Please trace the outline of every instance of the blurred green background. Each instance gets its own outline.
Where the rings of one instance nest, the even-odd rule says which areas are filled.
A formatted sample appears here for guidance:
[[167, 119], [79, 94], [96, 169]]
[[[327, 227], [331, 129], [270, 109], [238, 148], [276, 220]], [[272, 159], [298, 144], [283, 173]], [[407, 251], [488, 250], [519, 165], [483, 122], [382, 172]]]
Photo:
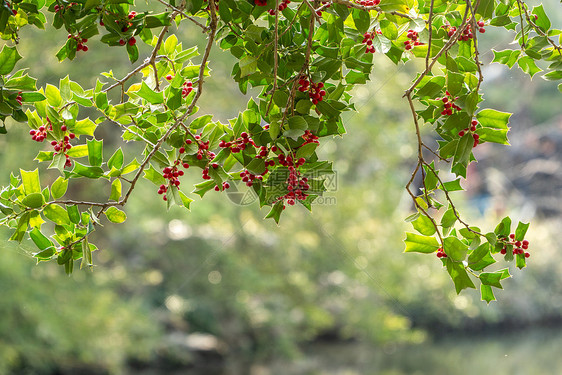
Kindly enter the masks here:
[[[525, 271], [511, 270], [515, 277], [504, 283], [506, 290], [497, 293], [498, 301], [487, 306], [473, 289], [458, 295], [437, 257], [402, 253], [404, 232], [409, 227], [403, 220], [413, 209], [404, 189], [415, 160], [415, 142], [409, 110], [401, 97], [415, 73], [415, 64], [396, 66], [377, 55], [371, 83], [354, 91], [358, 112], [346, 114], [347, 136], [324, 142], [318, 150], [324, 158], [335, 160], [334, 190], [309, 213], [300, 206], [286, 210], [278, 227], [254, 204], [239, 207], [222, 194], [211, 194], [193, 203], [191, 213], [176, 207], [168, 213], [148, 180], [139, 185], [126, 209], [129, 219], [123, 225], [108, 225], [92, 239], [102, 250], [95, 253], [95, 272], [77, 271], [69, 278], [56, 264], [34, 264], [29, 243], [8, 243], [9, 232], [1, 230], [0, 295], [0, 374], [249, 374], [366, 375], [431, 374], [562, 374], [562, 246], [558, 238], [562, 220], [560, 193], [562, 186], [562, 98], [555, 85], [536, 77], [531, 81], [516, 69], [506, 70], [496, 64], [485, 67], [484, 106], [513, 112], [510, 148], [487, 144], [477, 147], [478, 164], [471, 167], [467, 194], [456, 197], [469, 222], [489, 229], [508, 213], [516, 220], [533, 221], [528, 234], [533, 254]], [[82, 85], [92, 85], [99, 72], [111, 70], [120, 77], [132, 69], [124, 51], [89, 41], [90, 50], [72, 62], [58, 63], [53, 55], [66, 38], [64, 31], [34, 32], [28, 29], [21, 39], [22, 67], [28, 66], [41, 85], [55, 83], [67, 74]], [[249, 98], [241, 95], [229, 75], [234, 58], [216, 48], [211, 57], [212, 74], [201, 102], [201, 110], [223, 120], [236, 116]], [[32, 159], [43, 145], [30, 141], [24, 124], [8, 124], [9, 134], [0, 138], [1, 183], [6, 185], [11, 170], [36, 168]], [[482, 60], [489, 62], [493, 57], [491, 49], [506, 49], [514, 36], [497, 33], [490, 27], [481, 39]], [[109, 156], [120, 143], [119, 129], [107, 125], [96, 130]], [[76, 197], [105, 197], [109, 192], [74, 182], [68, 191]], [[184, 44], [203, 43], [199, 29], [186, 27], [177, 35]], [[553, 0], [545, 3], [555, 24], [562, 24], [561, 4]], [[138, 151], [138, 145], [125, 145], [128, 152]], [[428, 126], [425, 136], [430, 143], [433, 136]], [[182, 186], [197, 182], [188, 176]]]

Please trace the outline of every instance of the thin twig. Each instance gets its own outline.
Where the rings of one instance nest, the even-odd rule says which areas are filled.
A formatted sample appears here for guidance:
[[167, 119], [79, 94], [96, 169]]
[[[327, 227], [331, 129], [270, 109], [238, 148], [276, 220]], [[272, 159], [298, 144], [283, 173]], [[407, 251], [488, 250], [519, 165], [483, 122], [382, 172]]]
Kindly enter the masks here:
[[274, 67], [273, 74], [274, 78], [273, 85], [272, 89], [266, 94], [271, 96], [266, 112], [266, 116], [268, 115], [272, 105], [273, 101], [273, 96], [277, 88], [278, 72], [278, 41], [279, 37], [278, 33], [279, 13], [279, 0], [276, 0], [275, 7], [275, 14], [274, 37]]
[[167, 7], [168, 7], [185, 18], [188, 19], [194, 23], [201, 28], [204, 32], [208, 31], [208, 28], [202, 24], [192, 17], [188, 15], [180, 9], [162, 0], [156, 0], [158, 1]]
[[426, 72], [429, 68], [429, 61], [431, 53], [432, 41], [432, 28], [433, 16], [434, 0], [431, 0], [429, 13], [428, 26], [429, 35], [428, 42], [428, 48], [425, 60]]

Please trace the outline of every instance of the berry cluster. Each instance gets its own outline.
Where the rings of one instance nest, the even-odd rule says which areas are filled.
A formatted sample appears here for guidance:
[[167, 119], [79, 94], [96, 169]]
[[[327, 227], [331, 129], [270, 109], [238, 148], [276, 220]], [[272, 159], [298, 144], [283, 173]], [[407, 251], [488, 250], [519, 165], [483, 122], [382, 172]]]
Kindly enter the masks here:
[[286, 158], [284, 154], [279, 154], [278, 159], [280, 164], [288, 167], [289, 175], [285, 182], [288, 193], [285, 194], [277, 198], [276, 201], [282, 201], [287, 200], [287, 204], [292, 205], [296, 204], [296, 200], [304, 200], [309, 196], [304, 192], [309, 189], [308, 178], [302, 177], [297, 168], [305, 163], [305, 159], [301, 158], [295, 161], [293, 159], [289, 154]]
[[263, 179], [263, 175], [267, 173], [268, 172], [267, 168], [266, 171], [261, 175], [256, 175], [252, 173], [247, 170], [240, 172], [240, 178], [241, 176], [243, 182], [245, 182], [248, 187], [249, 187], [253, 186], [253, 182], [257, 179], [257, 180], [262, 181]]
[[84, 44], [89, 40], [85, 38], [81, 38], [79, 35], [75, 36], [71, 34], [68, 34], [68, 39], [75, 39], [77, 43], [77, 49], [78, 51], [83, 50], [81, 51], [87, 52], [88, 51], [88, 47]]
[[447, 256], [447, 255], [444, 251], [442, 247], [439, 247], [436, 254], [438, 258], [446, 258]]
[[184, 98], [188, 96], [193, 90], [193, 83], [190, 81], [185, 81], [182, 88], [182, 97]]
[[[47, 136], [47, 129], [45, 126], [40, 126], [37, 130], [33, 129], [28, 132], [31, 136], [32, 140], [39, 142], [40, 142], [44, 141]], [[49, 124], [49, 128], [48, 130], [52, 130], [52, 125]]]
[[119, 44], [122, 46], [126, 45], [127, 43], [131, 46], [134, 46], [136, 44], [136, 40], [135, 37], [132, 37], [127, 40], [121, 39], [119, 40]]
[[[180, 185], [179, 177], [184, 176], [184, 171], [179, 169], [180, 164], [184, 169], [190, 168], [188, 163], [182, 163], [178, 158], [172, 167], [165, 167], [163, 171], [163, 177], [168, 180], [169, 184], [176, 187]], [[164, 194], [168, 191], [167, 185], [163, 184], [159, 186], [158, 194], [163, 195], [163, 200], [166, 201], [168, 197]]]
[[[196, 139], [198, 145], [198, 149], [196, 158], [201, 161], [204, 157], [210, 160], [214, 159], [216, 155], [214, 152], [209, 151], [209, 145], [210, 141], [202, 142], [199, 140], [201, 139], [200, 135], [195, 135], [195, 141]], [[193, 142], [189, 139], [187, 139], [185, 144], [190, 144]], [[181, 148], [180, 149], [180, 153], [184, 153], [185, 151], [185, 147], [183, 151], [183, 152]]]
[[235, 140], [228, 142], [223, 141], [225, 140], [221, 140], [219, 143], [219, 147], [224, 148], [230, 148], [231, 152], [233, 153], [237, 153], [241, 151], [241, 150], [245, 150], [247, 146], [247, 144], [252, 144], [255, 148], [255, 144], [253, 140], [249, 137], [248, 133], [244, 132], [242, 132], [240, 137]]
[[367, 6], [376, 6], [380, 4], [381, 0], [360, 0], [356, 2], [360, 5]]
[[301, 77], [299, 80], [299, 91], [304, 92], [308, 91], [308, 92], [313, 104], [317, 104], [318, 102], [323, 100], [323, 98], [326, 94], [326, 90], [323, 90], [324, 84], [323, 82], [316, 83], [312, 82], [306, 77]]
[[409, 29], [411, 30], [408, 30], [407, 36], [409, 39], [404, 42], [405, 47], [406, 51], [411, 49], [415, 46], [421, 45], [424, 43], [422, 43], [418, 40], [419, 36], [417, 32], [413, 30]]
[[215, 186], [214, 190], [217, 191], [223, 191], [230, 188], [230, 184], [226, 181], [222, 183], [222, 188], [217, 185]]
[[[278, 9], [280, 11], [282, 11], [287, 8], [289, 3], [292, 1], [288, 0], [281, 0], [283, 1], [279, 4]], [[256, 5], [262, 6], [266, 6], [267, 5], [267, 1], [263, 0], [256, 0]], [[270, 15], [274, 16], [275, 14], [275, 9], [269, 9], [268, 12]]]
[[301, 147], [309, 143], [314, 143], [319, 144], [319, 137], [313, 134], [311, 131], [307, 130], [306, 130], [304, 134], [302, 136], [303, 140], [305, 141]]
[[[364, 38], [362, 42], [362, 43], [366, 45], [366, 49], [365, 53], [375, 53], [376, 51], [373, 45], [371, 44], [373, 43], [372, 41], [374, 34], [374, 32], [367, 32], [364, 34]], [[380, 31], [376, 31], [377, 34], [381, 34], [381, 32]]]
[[446, 90], [446, 96], [445, 96], [441, 98], [436, 98], [436, 100], [441, 100], [444, 104], [444, 108], [441, 113], [441, 115], [445, 115], [449, 116], [453, 114], [453, 110], [461, 111], [461, 108], [453, 102], [459, 98], [457, 97], [453, 98], [450, 93]]
[[[463, 29], [462, 33], [459, 37], [460, 42], [461, 41], [467, 41], [474, 38], [474, 34], [470, 23], [467, 23], [466, 27]], [[454, 35], [457, 30], [457, 27], [453, 26], [452, 28], [449, 24], [443, 26], [441, 26], [447, 30], [447, 34], [450, 39], [453, 35]], [[481, 33], [485, 33], [485, 27], [484, 29], [485, 24], [482, 20], [477, 22], [478, 31]]]
[[16, 16], [18, 12], [17, 11], [17, 10], [12, 8], [13, 4], [10, 4], [10, 3], [6, 1], [7, 2], [3, 2], [3, 5], [8, 7], [11, 11], [14, 16]]
[[[63, 124], [61, 127], [61, 131], [65, 133], [62, 140], [59, 141], [55, 140], [51, 141], [51, 145], [52, 145], [56, 155], [62, 152], [66, 158], [65, 167], [71, 167], [72, 165], [70, 158], [65, 152], [73, 148], [69, 141], [73, 139], [77, 136], [71, 132], [67, 135], [67, 126]], [[52, 125], [49, 119], [47, 117], [48, 123], [47, 127], [42, 125], [37, 129], [32, 129], [29, 133], [33, 141], [41, 142], [45, 140], [48, 134], [48, 132], [53, 130]]]
[[473, 132], [475, 132], [477, 128], [478, 122], [476, 119], [471, 122], [471, 126], [462, 130], [458, 132], [459, 137], [463, 137], [468, 132], [472, 133], [472, 138], [473, 136], [474, 142], [473, 147], [476, 147], [479, 143], [479, 135], [475, 133]]
[[[55, 13], [62, 12], [66, 9], [72, 8], [74, 6], [78, 4], [75, 2], [73, 2], [71, 3], [65, 7], [57, 4], [54, 7], [54, 9]], [[16, 14], [15, 12], [14, 15]]]
[[514, 247], [513, 252], [512, 250], [513, 255], [523, 255], [523, 253], [526, 258], [529, 258], [531, 253], [524, 251], [527, 250], [529, 246], [529, 240], [515, 241], [515, 234], [511, 233], [509, 236], [510, 241], [501, 249], [500, 253], [504, 256], [507, 252], [507, 245], [513, 245]]

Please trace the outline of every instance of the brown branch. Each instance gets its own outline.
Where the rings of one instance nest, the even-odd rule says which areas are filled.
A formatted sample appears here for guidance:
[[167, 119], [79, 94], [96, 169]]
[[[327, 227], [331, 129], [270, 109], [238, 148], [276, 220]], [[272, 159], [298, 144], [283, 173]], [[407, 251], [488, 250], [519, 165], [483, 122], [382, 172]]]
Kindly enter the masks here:
[[428, 26], [429, 35], [428, 42], [428, 50], [425, 59], [426, 72], [429, 68], [429, 61], [431, 52], [432, 40], [432, 28], [433, 16], [434, 0], [431, 0], [429, 13]]
[[[199, 70], [198, 83], [198, 88], [195, 96], [185, 113], [175, 122], [157, 142], [140, 166], [138, 171], [131, 182], [128, 190], [123, 199], [118, 202], [119, 205], [124, 206], [127, 202], [134, 188], [142, 173], [152, 158], [172, 132], [191, 114], [199, 98], [203, 91], [204, 74], [205, 70], [216, 33], [218, 21], [216, 13], [215, 0], [209, 0], [210, 15], [209, 34], [205, 50]], [[155, 52], [152, 56], [156, 56]]]
[[179, 8], [176, 7], [162, 0], [156, 0], [158, 1], [167, 7], [171, 9], [176, 13], [191, 21], [195, 24], [202, 29], [203, 33], [204, 32], [208, 31], [208, 28], [202, 24], [192, 17], [188, 15]]
[[536, 33], [546, 38], [549, 43], [551, 44], [554, 49], [556, 49], [559, 54], [562, 55], [562, 46], [558, 45], [549, 37], [547, 33], [543, 32], [538, 25], [536, 25], [532, 18], [531, 18], [528, 10], [524, 5], [523, 8], [527, 21], [534, 29]]
[[296, 93], [297, 88], [298, 80], [306, 70], [309, 66], [314, 30], [315, 22], [315, 18], [311, 15], [309, 23], [307, 42], [307, 47], [305, 55], [305, 60], [299, 72], [295, 77], [291, 90], [287, 104], [287, 108], [284, 111], [280, 126], [283, 127], [288, 113], [288, 108], [292, 107]]
[[441, 55], [449, 50], [457, 41], [463, 30], [466, 25], [466, 22], [469, 10], [467, 6], [464, 14], [462, 23], [453, 35], [449, 40], [441, 49], [432, 60], [428, 67], [424, 70], [412, 85], [406, 91], [403, 97], [408, 97], [421, 81], [431, 70]]
[[266, 94], [271, 96], [266, 112], [266, 116], [268, 115], [272, 105], [273, 101], [273, 96], [277, 88], [278, 74], [278, 42], [279, 36], [278, 32], [279, 16], [279, 0], [276, 0], [275, 7], [275, 16], [274, 39], [274, 71], [273, 69], [274, 80], [272, 89]]

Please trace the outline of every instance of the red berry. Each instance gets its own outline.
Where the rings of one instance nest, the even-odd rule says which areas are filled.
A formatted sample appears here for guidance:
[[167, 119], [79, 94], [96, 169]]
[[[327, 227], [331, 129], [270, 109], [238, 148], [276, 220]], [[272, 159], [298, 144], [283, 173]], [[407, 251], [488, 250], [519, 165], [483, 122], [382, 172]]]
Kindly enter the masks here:
[[127, 43], [124, 39], [120, 39], [119, 42], [120, 45], [123, 46]]
[[509, 238], [513, 240], [515, 237], [515, 233], [514, 235], [513, 233], [509, 235]]
[[515, 244], [516, 247], [520, 247], [521, 245], [521, 241], [516, 241]]
[[529, 241], [527, 240], [523, 240], [522, 243], [523, 246], [528, 246], [529, 245]]
[[136, 43], [136, 39], [133, 37], [132, 37], [128, 40], [128, 44], [131, 46], [134, 46]]
[[458, 137], [463, 137], [465, 134], [464, 130], [460, 130], [462, 131], [459, 131], [458, 135], [460, 136]]
[[525, 257], [528, 258], [530, 257], [530, 253], [529, 252], [525, 252]]
[[172, 75], [167, 75], [166, 78], [168, 80], [172, 80], [173, 76], [172, 78]]
[[73, 133], [70, 133], [69, 136], [70, 139], [73, 139], [77, 136]]
[[501, 254], [505, 255], [507, 251], [506, 248], [502, 248], [500, 252]]
[[190, 165], [188, 163], [184, 163], [182, 164], [183, 168], [188, 169]]

